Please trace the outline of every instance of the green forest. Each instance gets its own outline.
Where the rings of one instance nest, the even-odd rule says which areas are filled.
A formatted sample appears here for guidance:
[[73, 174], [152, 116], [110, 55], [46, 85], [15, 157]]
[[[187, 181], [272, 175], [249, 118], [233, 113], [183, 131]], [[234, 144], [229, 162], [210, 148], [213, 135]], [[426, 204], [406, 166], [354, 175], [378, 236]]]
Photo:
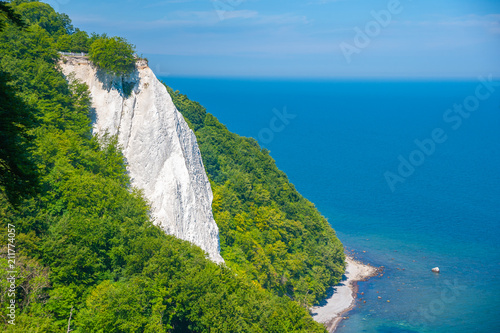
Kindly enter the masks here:
[[191, 128], [195, 131], [205, 167], [211, 183], [214, 194], [213, 210], [215, 219], [220, 230], [221, 253], [228, 265], [236, 272], [258, 282], [263, 287], [274, 291], [277, 295], [290, 297], [305, 306], [310, 306], [325, 294], [327, 287], [339, 282], [344, 270], [344, 255], [342, 245], [324, 217], [319, 213], [312, 203], [302, 197], [288, 180], [286, 175], [276, 167], [275, 162], [266, 149], [261, 149], [255, 139], [242, 137], [232, 133], [198, 103], [191, 101], [184, 95], [167, 87], [177, 108], [187, 120]]
[[[60, 51], [87, 52], [96, 66], [114, 75], [121, 75], [133, 71], [134, 47], [121, 38], [84, 32], [73, 26], [68, 16], [54, 11], [49, 5], [35, 1], [15, 0], [10, 2], [0, 1], [0, 220], [0, 316], [2, 332], [325, 332], [324, 327], [313, 320], [307, 308], [323, 296], [327, 287], [339, 281], [344, 270], [344, 255], [342, 245], [329, 225], [311, 203], [302, 197], [275, 164], [268, 151], [260, 148], [255, 140], [232, 134], [199, 104], [168, 88], [176, 105], [195, 132], [214, 194], [213, 211], [220, 230], [221, 252], [227, 265], [218, 265], [210, 261], [199, 247], [166, 234], [151, 222], [148, 205], [140, 190], [131, 186], [124, 158], [115, 137], [92, 135], [90, 114], [91, 97], [85, 84], [66, 79], [59, 69]], [[16, 278], [14, 291], [8, 278], [14, 269]], [[8, 306], [15, 303], [15, 326]], [[120, 52], [109, 52], [113, 47]]]

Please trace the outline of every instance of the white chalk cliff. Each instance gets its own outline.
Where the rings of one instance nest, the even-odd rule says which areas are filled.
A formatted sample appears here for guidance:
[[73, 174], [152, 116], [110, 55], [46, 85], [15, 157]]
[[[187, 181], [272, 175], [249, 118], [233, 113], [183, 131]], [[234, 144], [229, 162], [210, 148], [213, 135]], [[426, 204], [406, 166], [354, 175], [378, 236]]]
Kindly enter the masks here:
[[[218, 228], [214, 220], [211, 207], [213, 196], [210, 184], [205, 171], [195, 135], [174, 105], [165, 87], [157, 78], [145, 62], [138, 64], [136, 72], [124, 78], [110, 75], [97, 71], [84, 57], [67, 57], [60, 64], [65, 75], [74, 73], [75, 77], [88, 85], [92, 98], [92, 104], [96, 118], [93, 125], [94, 133], [108, 133], [117, 136], [127, 162], [127, 168], [131, 178], [132, 185], [143, 190], [146, 198], [151, 204], [151, 213], [155, 223], [162, 227], [167, 233], [191, 242], [207, 252], [212, 261], [223, 262], [220, 252]], [[133, 89], [127, 98], [124, 89]]]

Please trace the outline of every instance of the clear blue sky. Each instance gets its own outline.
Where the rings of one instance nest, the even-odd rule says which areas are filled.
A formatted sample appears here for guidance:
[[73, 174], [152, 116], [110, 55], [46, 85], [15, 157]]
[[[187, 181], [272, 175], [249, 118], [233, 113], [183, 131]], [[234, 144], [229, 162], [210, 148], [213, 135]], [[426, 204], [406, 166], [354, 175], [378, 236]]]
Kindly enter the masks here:
[[[388, 4], [398, 0], [215, 0], [51, 0], [47, 2], [71, 17], [75, 26], [87, 31], [122, 36], [137, 46], [138, 53], [149, 58], [151, 68], [159, 75], [185, 76], [294, 77], [351, 78], [475, 78], [479, 75], [493, 74], [496, 78], [500, 77], [500, 0], [400, 0], [398, 6]], [[391, 18], [375, 24], [371, 12], [387, 11], [392, 8]], [[370, 29], [369, 43], [361, 38], [355, 44], [356, 26], [362, 31]], [[345, 50], [350, 50], [350, 64], [346, 59]]]

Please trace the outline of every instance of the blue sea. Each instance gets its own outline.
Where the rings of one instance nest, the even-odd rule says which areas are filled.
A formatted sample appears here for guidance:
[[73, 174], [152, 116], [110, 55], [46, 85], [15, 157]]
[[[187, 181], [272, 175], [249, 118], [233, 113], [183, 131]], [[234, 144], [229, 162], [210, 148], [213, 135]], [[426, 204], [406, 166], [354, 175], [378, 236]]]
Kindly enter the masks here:
[[[263, 147], [269, 149], [279, 168], [285, 171], [300, 193], [314, 203], [331, 224], [348, 251], [363, 262], [385, 267], [383, 275], [358, 284], [360, 301], [336, 332], [500, 332], [500, 245], [500, 85], [482, 84], [480, 79], [467, 81], [327, 81], [183, 78], [163, 77], [165, 83], [203, 105], [233, 132], [257, 139]], [[432, 273], [430, 269], [439, 266], [441, 274]]]

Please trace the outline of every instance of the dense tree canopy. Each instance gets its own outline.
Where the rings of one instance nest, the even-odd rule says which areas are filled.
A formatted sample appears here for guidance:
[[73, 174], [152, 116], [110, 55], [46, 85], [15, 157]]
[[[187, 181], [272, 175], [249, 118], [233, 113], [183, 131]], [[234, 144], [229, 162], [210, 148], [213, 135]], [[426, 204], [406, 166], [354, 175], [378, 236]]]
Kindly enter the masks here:
[[69, 17], [65, 14], [55, 12], [50, 5], [37, 1], [19, 0], [15, 0], [11, 3], [16, 5], [16, 12], [21, 15], [26, 23], [30, 25], [36, 25], [47, 31], [52, 37], [57, 39], [60, 36], [66, 34], [70, 34], [74, 32], [74, 28]]
[[13, 88], [9, 84], [9, 77], [7, 73], [0, 71], [0, 192], [4, 192], [12, 204], [17, 204], [22, 197], [30, 194], [34, 194], [38, 184], [36, 165], [30, 159], [29, 152], [32, 148], [29, 142], [31, 137], [28, 133], [29, 129], [34, 126], [33, 110], [15, 95]]
[[[34, 124], [33, 110], [15, 95], [15, 91], [9, 84], [10, 79], [8, 74], [0, 70], [0, 191], [5, 194], [12, 204], [16, 204], [24, 196], [35, 193], [38, 179], [35, 164], [30, 161], [28, 152], [31, 148], [29, 142], [30, 137], [28, 131]], [[8, 4], [4, 2], [0, 2], [0, 33], [5, 27], [8, 21], [13, 24], [13, 29], [27, 27], [20, 15]]]
[[94, 40], [90, 39], [87, 33], [78, 29], [75, 29], [75, 32], [71, 34], [65, 34], [59, 37], [57, 41], [56, 47], [58, 51], [69, 52], [82, 52], [87, 53], [89, 52], [89, 48], [93, 41]]
[[0, 30], [1, 32], [4, 28], [7, 22], [11, 22], [19, 27], [25, 27], [26, 23], [22, 20], [21, 15], [20, 15], [14, 11], [12, 7], [5, 1], [0, 1]]
[[[13, 1], [14, 8], [31, 25], [22, 31], [7, 21], [0, 35], [1, 107], [0, 112], [10, 121], [1, 130], [2, 139], [10, 142], [10, 150], [2, 152], [4, 161], [18, 153], [13, 165], [22, 166], [33, 165], [38, 173], [39, 191], [29, 194], [26, 187], [16, 187], [27, 194], [14, 208], [9, 201], [6, 185], [0, 188], [0, 234], [7, 235], [9, 224], [15, 228], [16, 262], [16, 325], [8, 325], [7, 308], [7, 240], [2, 236], [0, 244], [0, 325], [3, 332], [66, 332], [71, 313], [70, 329], [77, 332], [325, 332], [324, 328], [313, 321], [306, 308], [282, 294], [305, 295], [303, 290], [315, 288], [335, 279], [327, 261], [341, 270], [341, 257], [332, 246], [338, 241], [311, 204], [296, 194], [284, 175], [275, 169], [272, 159], [258, 148], [255, 142], [232, 135], [211, 116], [198, 109], [192, 111], [203, 119], [203, 124], [195, 117], [188, 117], [191, 123], [199, 125], [200, 144], [215, 188], [214, 210], [221, 226], [224, 255], [228, 257], [228, 267], [210, 262], [200, 248], [166, 234], [149, 219], [149, 207], [139, 190], [131, 187], [122, 153], [115, 137], [92, 135], [89, 114], [91, 99], [86, 85], [64, 77], [58, 69], [59, 56], [57, 46], [62, 36], [78, 33], [64, 15], [58, 14], [41, 2]], [[245, 144], [246, 153], [257, 154], [247, 161], [231, 150], [218, 156], [210, 141], [222, 143], [221, 150], [232, 144]], [[272, 179], [281, 181], [267, 184]]]
[[122, 75], [130, 73], [134, 70], [136, 60], [134, 56], [135, 50], [134, 46], [126, 42], [125, 39], [118, 37], [111, 37], [103, 36], [98, 38], [90, 45], [89, 58], [96, 66], [109, 73], [118, 75]]

